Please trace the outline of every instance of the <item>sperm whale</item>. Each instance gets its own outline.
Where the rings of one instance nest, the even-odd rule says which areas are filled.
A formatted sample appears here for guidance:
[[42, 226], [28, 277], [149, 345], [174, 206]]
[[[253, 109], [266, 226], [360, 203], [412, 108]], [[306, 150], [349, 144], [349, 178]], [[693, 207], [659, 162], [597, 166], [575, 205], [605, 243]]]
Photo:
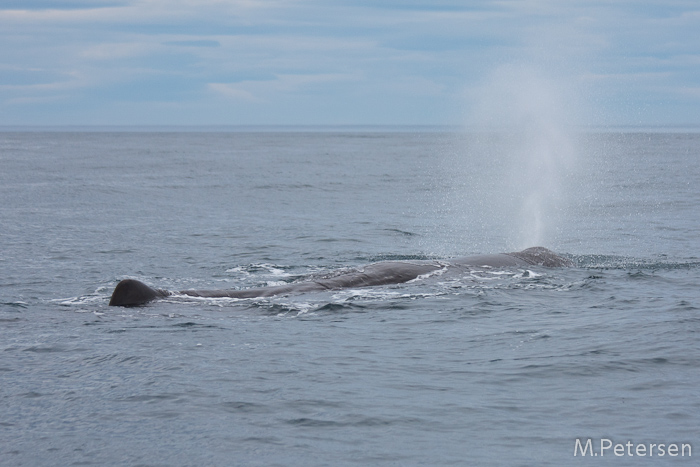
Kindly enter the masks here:
[[[184, 290], [176, 293], [194, 297], [211, 297], [250, 298], [359, 287], [365, 287], [404, 283], [422, 276], [445, 268], [470, 266], [475, 267], [502, 268], [535, 266], [550, 267], [569, 267], [574, 265], [571, 261], [543, 247], [533, 247], [517, 252], [461, 257], [448, 260], [384, 261], [368, 265], [356, 271], [308, 281], [275, 286], [244, 289], [220, 290]], [[109, 302], [109, 306], [140, 306], [156, 299], [173, 295], [171, 291], [153, 288], [135, 279], [125, 279], [117, 284]]]

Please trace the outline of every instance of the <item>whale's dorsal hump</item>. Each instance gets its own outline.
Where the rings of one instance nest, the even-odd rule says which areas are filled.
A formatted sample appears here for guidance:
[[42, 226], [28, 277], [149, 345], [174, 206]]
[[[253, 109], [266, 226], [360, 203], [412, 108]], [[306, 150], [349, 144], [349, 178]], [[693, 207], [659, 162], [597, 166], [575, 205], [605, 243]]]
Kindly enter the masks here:
[[510, 255], [523, 260], [533, 265], [548, 267], [570, 267], [574, 266], [573, 261], [558, 255], [552, 251], [544, 247], [532, 247], [518, 252], [508, 253]]

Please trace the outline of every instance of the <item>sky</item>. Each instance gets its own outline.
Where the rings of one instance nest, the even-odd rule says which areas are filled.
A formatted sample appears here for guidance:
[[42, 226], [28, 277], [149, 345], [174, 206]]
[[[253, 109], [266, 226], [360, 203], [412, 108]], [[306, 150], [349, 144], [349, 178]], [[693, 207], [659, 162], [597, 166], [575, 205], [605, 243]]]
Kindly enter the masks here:
[[700, 125], [700, 3], [696, 0], [503, 0], [499, 1], [397, 0], [0, 0], [0, 125], [473, 125], [518, 115], [548, 112], [578, 126], [669, 126]]

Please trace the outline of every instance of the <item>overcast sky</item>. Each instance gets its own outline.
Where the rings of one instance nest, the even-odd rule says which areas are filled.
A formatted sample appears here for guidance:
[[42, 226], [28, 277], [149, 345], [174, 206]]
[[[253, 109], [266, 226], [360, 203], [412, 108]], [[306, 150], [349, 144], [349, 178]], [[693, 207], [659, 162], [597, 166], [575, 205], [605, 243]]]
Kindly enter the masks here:
[[498, 119], [527, 106], [525, 114], [543, 111], [581, 125], [667, 125], [700, 124], [700, 1], [648, 0], [523, 0], [483, 1], [419, 0], [0, 0], [0, 125], [101, 125], [390, 124], [463, 125]]

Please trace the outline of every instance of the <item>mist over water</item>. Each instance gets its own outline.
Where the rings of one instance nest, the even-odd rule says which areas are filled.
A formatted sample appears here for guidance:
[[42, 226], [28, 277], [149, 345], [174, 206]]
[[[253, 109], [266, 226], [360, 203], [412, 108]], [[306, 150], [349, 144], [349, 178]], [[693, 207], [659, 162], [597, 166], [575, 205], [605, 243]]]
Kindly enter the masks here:
[[536, 245], [555, 247], [567, 212], [569, 197], [568, 182], [574, 175], [577, 156], [574, 129], [577, 107], [567, 86], [529, 66], [521, 65], [507, 65], [498, 68], [486, 78], [483, 85], [470, 92], [474, 104], [465, 135], [455, 143], [452, 153], [446, 156], [446, 173], [450, 186], [442, 203], [451, 230], [460, 243], [472, 245], [474, 250], [520, 249]]

